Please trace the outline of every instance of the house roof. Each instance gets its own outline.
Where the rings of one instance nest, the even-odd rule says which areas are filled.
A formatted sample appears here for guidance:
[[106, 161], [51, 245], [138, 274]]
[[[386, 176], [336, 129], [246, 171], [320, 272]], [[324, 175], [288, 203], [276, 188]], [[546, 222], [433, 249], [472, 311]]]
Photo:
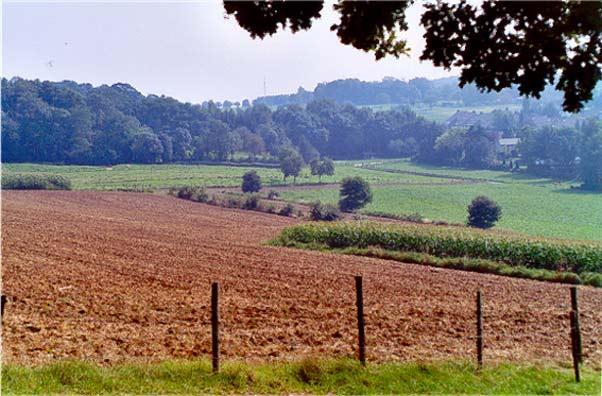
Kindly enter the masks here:
[[512, 146], [516, 145], [520, 142], [520, 138], [503, 138], [499, 139], [499, 144], [502, 146]]

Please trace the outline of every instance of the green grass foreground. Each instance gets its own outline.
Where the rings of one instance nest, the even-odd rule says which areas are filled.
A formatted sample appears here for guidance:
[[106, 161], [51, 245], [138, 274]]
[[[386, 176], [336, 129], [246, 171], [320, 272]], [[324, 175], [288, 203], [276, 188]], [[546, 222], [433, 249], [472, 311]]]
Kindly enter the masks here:
[[301, 362], [260, 364], [226, 363], [219, 374], [212, 374], [210, 364], [207, 360], [195, 361], [172, 361], [156, 364], [133, 364], [105, 367], [83, 362], [64, 362], [35, 367], [4, 365], [2, 372], [2, 394], [47, 394], [51, 393], [110, 394], [238, 393], [280, 394], [284, 393], [339, 394], [506, 394], [600, 394], [600, 373], [590, 369], [583, 370], [581, 383], [576, 383], [571, 370], [558, 368], [510, 364], [486, 366], [478, 372], [473, 365], [466, 363], [409, 363], [369, 364], [365, 369], [355, 361], [347, 359], [323, 361], [307, 360]]

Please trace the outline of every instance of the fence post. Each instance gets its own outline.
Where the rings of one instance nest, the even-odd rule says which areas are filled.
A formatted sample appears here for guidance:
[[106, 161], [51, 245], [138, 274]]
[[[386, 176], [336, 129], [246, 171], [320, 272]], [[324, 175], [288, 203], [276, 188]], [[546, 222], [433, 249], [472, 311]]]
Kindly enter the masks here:
[[211, 314], [212, 348], [212, 369], [214, 373], [219, 372], [219, 311], [218, 296], [219, 288], [218, 283], [214, 282], [211, 288]]
[[580, 382], [579, 354], [578, 347], [578, 341], [576, 335], [576, 327], [575, 325], [577, 320], [577, 316], [575, 311], [571, 310], [570, 313], [571, 333], [570, 331], [571, 337], [571, 342], [573, 362], [575, 377], [576, 382]]
[[579, 362], [582, 363], [582, 343], [580, 330], [579, 317], [578, 301], [577, 294], [577, 287], [572, 285], [571, 290], [571, 307], [575, 314], [573, 327], [575, 328], [575, 334], [578, 357]]
[[483, 362], [483, 324], [482, 301], [481, 292], [479, 289], [477, 292], [476, 301], [477, 331], [476, 343], [477, 351], [477, 361], [479, 370], [482, 366]]
[[365, 327], [363, 309], [363, 293], [362, 276], [355, 276], [356, 298], [357, 311], [358, 335], [359, 359], [362, 365], [366, 365], [365, 346]]
[[3, 319], [4, 313], [5, 305], [7, 301], [7, 296], [2, 294], [0, 300], [0, 318]]

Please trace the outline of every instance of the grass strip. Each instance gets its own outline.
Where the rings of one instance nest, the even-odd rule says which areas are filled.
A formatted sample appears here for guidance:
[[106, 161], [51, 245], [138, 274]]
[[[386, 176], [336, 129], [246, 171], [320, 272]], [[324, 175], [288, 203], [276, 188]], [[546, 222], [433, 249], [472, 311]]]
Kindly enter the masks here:
[[352, 359], [323, 360], [306, 359], [302, 361], [258, 364], [226, 362], [220, 374], [212, 374], [210, 362], [206, 360], [184, 361], [169, 361], [153, 364], [129, 364], [106, 367], [79, 361], [60, 362], [36, 367], [4, 365], [2, 371], [2, 394], [55, 394], [59, 393], [92, 394], [206, 394], [239, 394], [243, 393], [266, 394], [300, 393], [321, 394], [525, 394], [600, 394], [600, 373], [590, 369], [583, 370], [581, 382], [576, 384], [570, 369], [531, 365], [507, 364], [487, 365], [479, 371], [470, 363], [462, 362], [370, 364], [365, 368]]

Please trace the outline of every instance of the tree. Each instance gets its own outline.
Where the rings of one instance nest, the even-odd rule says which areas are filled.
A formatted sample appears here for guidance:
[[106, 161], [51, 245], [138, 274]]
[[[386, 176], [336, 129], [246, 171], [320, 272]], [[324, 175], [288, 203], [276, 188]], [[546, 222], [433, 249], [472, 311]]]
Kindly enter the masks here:
[[334, 175], [335, 170], [334, 167], [334, 162], [329, 158], [325, 158], [321, 160], [316, 157], [310, 162], [310, 166], [311, 174], [319, 177], [320, 182], [323, 175], [327, 175], [331, 176]]
[[467, 130], [464, 128], [455, 127], [449, 129], [435, 140], [435, 149], [439, 154], [441, 162], [453, 165], [460, 165], [464, 158], [464, 152], [467, 139]]
[[373, 196], [370, 187], [368, 183], [357, 175], [356, 177], [346, 177], [341, 184], [340, 193], [339, 208], [344, 212], [353, 212], [363, 207], [372, 201]]
[[579, 161], [579, 173], [583, 183], [582, 188], [587, 190], [598, 191], [602, 191], [602, 126], [594, 120], [589, 120], [583, 125], [581, 133], [581, 153]]
[[485, 229], [493, 227], [496, 222], [501, 218], [502, 211], [500, 206], [494, 201], [484, 196], [478, 196], [472, 200], [472, 201], [468, 207], [468, 226]]
[[159, 138], [149, 130], [147, 130], [135, 136], [131, 146], [134, 161], [141, 163], [156, 163], [161, 162], [163, 151], [163, 147]]
[[320, 166], [319, 173], [320, 177], [324, 175], [330, 176], [334, 175], [335, 171], [334, 164], [333, 160], [327, 157], [326, 157], [321, 161]]
[[289, 147], [290, 148], [283, 148], [280, 153], [280, 168], [284, 176], [284, 181], [289, 176], [293, 176], [295, 184], [296, 178], [300, 173], [303, 166], [303, 160], [297, 151]]
[[311, 175], [316, 176], [316, 175], [320, 175], [320, 166], [321, 162], [319, 158], [317, 157], [316, 157], [312, 159], [309, 164], [310, 166]]
[[262, 187], [261, 179], [255, 170], [246, 172], [243, 176], [242, 181], [242, 191], [245, 193], [255, 193], [260, 191]]
[[479, 125], [469, 127], [467, 132], [464, 147], [464, 160], [463, 162], [467, 167], [479, 169], [486, 168], [492, 165], [495, 159], [495, 144], [493, 136], [491, 136]]
[[[556, 83], [556, 89], [564, 92], [564, 111], [577, 112], [590, 99], [597, 82], [602, 79], [602, 44], [602, 1], [587, 2], [559, 1], [531, 2], [524, 1], [508, 2], [503, 1], [485, 2], [477, 6], [465, 1], [457, 3], [442, 1], [425, 4], [421, 22], [425, 30], [426, 44], [420, 59], [431, 61], [437, 66], [447, 68], [456, 67], [461, 69], [460, 84], [475, 83], [481, 90], [496, 91], [517, 85], [521, 95], [539, 97], [547, 83]], [[411, 1], [379, 2], [351, 2], [339, 1], [333, 7], [340, 15], [340, 22], [331, 26], [342, 43], [374, 54], [377, 60], [388, 55], [398, 57], [409, 52], [406, 41], [397, 36], [409, 29], [404, 15]], [[289, 26], [293, 33], [311, 28], [313, 20], [321, 17], [323, 1], [270, 1], [260, 2], [224, 1], [225, 13], [234, 16], [240, 26], [249, 32], [252, 37], [263, 38]]]

